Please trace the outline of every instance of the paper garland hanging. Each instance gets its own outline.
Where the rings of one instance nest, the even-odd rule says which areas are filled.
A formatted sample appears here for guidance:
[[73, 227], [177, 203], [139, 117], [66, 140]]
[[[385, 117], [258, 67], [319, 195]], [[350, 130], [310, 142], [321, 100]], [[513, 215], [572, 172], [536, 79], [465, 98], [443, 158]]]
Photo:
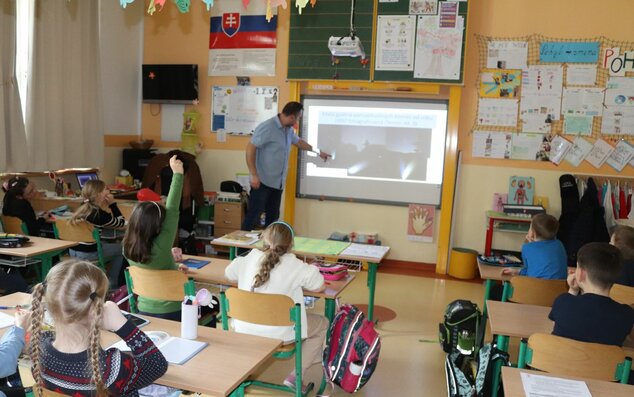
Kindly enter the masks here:
[[176, 5], [178, 9], [181, 13], [185, 13], [189, 12], [190, 6], [190, 0], [174, 0]]
[[210, 8], [213, 7], [214, 3], [214, 0], [202, 0], [205, 5], [206, 5], [207, 11], [210, 11]]
[[128, 4], [132, 3], [135, 0], [120, 0], [120, 5], [122, 8], [126, 8]]
[[296, 8], [298, 8], [298, 12], [301, 16], [302, 12], [302, 9], [305, 8], [308, 3], [309, 0], [296, 0]]

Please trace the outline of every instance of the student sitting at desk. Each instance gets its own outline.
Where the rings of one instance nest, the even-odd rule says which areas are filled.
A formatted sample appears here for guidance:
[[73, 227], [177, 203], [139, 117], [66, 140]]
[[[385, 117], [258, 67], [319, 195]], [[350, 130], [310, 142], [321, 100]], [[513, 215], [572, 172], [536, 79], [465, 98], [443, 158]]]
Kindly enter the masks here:
[[618, 248], [621, 252], [624, 258], [623, 267], [620, 275], [616, 282], [618, 284], [634, 287], [634, 228], [623, 225], [618, 225], [615, 229], [611, 237], [610, 243]]
[[[89, 262], [77, 261], [65, 261], [53, 267], [44, 281], [34, 287], [32, 299], [32, 315], [30, 329], [32, 372], [35, 383], [40, 386], [35, 395], [42, 397], [42, 387], [66, 395], [79, 397], [108, 396], [139, 396], [138, 390], [151, 384], [165, 373], [168, 367], [167, 361], [149, 337], [126, 319], [114, 302], [105, 301], [109, 282], [101, 269]], [[132, 353], [124, 353], [115, 348], [103, 349], [100, 344], [101, 330], [112, 331], [125, 341]], [[54, 324], [54, 331], [45, 329], [45, 307]]]
[[560, 241], [556, 239], [559, 223], [555, 217], [547, 214], [540, 214], [533, 216], [528, 233], [526, 237], [527, 241], [522, 247], [522, 254], [523, 266], [521, 269], [513, 268], [506, 268], [501, 272], [505, 274], [526, 276], [547, 279], [565, 279], [567, 276], [567, 258], [565, 249]]
[[593, 242], [585, 245], [578, 251], [576, 271], [568, 276], [569, 293], [563, 294], [556, 299], [548, 317], [555, 322], [553, 334], [585, 342], [598, 343], [622, 346], [628, 336], [634, 337], [634, 309], [627, 305], [618, 303], [610, 298], [610, 289], [621, 272], [622, 260], [621, 254], [617, 248], [606, 243]]
[[[84, 185], [81, 192], [81, 197], [83, 201], [70, 220], [71, 224], [75, 225], [81, 222], [88, 222], [98, 228], [120, 229], [124, 227], [126, 222], [115, 202], [112, 195], [104, 182], [100, 180], [89, 180]], [[110, 268], [108, 274], [111, 289], [117, 288], [124, 283], [123, 271], [124, 259], [121, 244], [117, 243], [106, 243], [102, 242], [103, 257], [110, 258]], [[84, 260], [93, 261], [98, 259], [97, 247], [97, 243], [81, 243], [69, 250], [70, 255]]]
[[[15, 314], [15, 325], [7, 330], [0, 340], [0, 378], [6, 378], [16, 373], [18, 360], [19, 356], [25, 345], [25, 330], [28, 325], [30, 315], [29, 311], [18, 310]], [[15, 389], [12, 390], [4, 385], [0, 385], [0, 397], [6, 397], [5, 391], [10, 396], [15, 393]], [[22, 388], [20, 388], [19, 394], [24, 395]]]
[[37, 193], [35, 184], [29, 181], [27, 177], [16, 176], [5, 182], [2, 187], [5, 193], [3, 201], [3, 215], [16, 217], [26, 224], [30, 236], [40, 236], [51, 237], [53, 233], [52, 225], [48, 223], [51, 219], [49, 214], [45, 213], [43, 217], [37, 218], [34, 210], [30, 202], [30, 200], [36, 197]]
[[[302, 331], [302, 338], [306, 338], [302, 344], [302, 370], [304, 374], [314, 361], [320, 361], [328, 325], [328, 321], [325, 317], [314, 314], [307, 315], [304, 304], [303, 289], [314, 291], [320, 291], [325, 289], [324, 279], [317, 268], [298, 259], [291, 251], [294, 238], [293, 228], [285, 222], [277, 221], [269, 225], [263, 233], [263, 238], [266, 248], [262, 251], [254, 248], [246, 257], [239, 257], [232, 261], [225, 270], [225, 275], [227, 279], [238, 282], [238, 289], [263, 293], [288, 295], [296, 303], [301, 303]], [[279, 327], [258, 325], [234, 320], [233, 325], [236, 332], [246, 333], [280, 339], [284, 341], [294, 341], [293, 327]], [[293, 370], [284, 381], [285, 386], [295, 387], [295, 373]]]

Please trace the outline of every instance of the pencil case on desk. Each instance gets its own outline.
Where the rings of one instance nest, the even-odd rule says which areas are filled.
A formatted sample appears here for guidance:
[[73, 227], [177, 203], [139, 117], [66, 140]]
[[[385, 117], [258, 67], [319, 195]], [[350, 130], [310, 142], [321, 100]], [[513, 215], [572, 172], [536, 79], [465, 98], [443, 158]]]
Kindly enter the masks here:
[[348, 272], [347, 266], [339, 264], [329, 265], [321, 263], [323, 264], [316, 264], [320, 272], [323, 276], [325, 280], [334, 281], [339, 280], [347, 276]]

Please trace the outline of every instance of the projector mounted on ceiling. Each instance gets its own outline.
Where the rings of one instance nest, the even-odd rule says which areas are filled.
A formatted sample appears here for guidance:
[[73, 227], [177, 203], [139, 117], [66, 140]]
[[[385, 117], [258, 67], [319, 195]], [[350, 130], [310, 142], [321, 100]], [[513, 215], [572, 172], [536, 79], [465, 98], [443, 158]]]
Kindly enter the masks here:
[[361, 57], [362, 60], [365, 59], [365, 52], [362, 44], [359, 38], [355, 33], [354, 22], [355, 4], [355, 0], [351, 0], [350, 35], [339, 37], [335, 36], [331, 36], [328, 41], [328, 48], [333, 56]]

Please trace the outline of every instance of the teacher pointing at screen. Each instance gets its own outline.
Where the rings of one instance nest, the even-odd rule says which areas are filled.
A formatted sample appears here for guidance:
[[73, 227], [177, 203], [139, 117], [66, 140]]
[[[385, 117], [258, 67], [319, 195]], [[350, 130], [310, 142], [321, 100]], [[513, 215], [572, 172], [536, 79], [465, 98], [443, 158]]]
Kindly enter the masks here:
[[259, 221], [261, 212], [266, 212], [265, 227], [279, 219], [281, 198], [287, 174], [289, 156], [291, 145], [295, 145], [301, 150], [316, 152], [325, 162], [331, 155], [313, 148], [310, 144], [298, 137], [294, 132], [293, 127], [301, 118], [304, 106], [298, 102], [289, 102], [284, 107], [281, 113], [263, 122], [257, 126], [251, 139], [246, 148], [246, 160], [250, 175], [250, 182], [251, 188], [248, 209], [245, 219], [242, 225], [242, 230], [252, 230]]

